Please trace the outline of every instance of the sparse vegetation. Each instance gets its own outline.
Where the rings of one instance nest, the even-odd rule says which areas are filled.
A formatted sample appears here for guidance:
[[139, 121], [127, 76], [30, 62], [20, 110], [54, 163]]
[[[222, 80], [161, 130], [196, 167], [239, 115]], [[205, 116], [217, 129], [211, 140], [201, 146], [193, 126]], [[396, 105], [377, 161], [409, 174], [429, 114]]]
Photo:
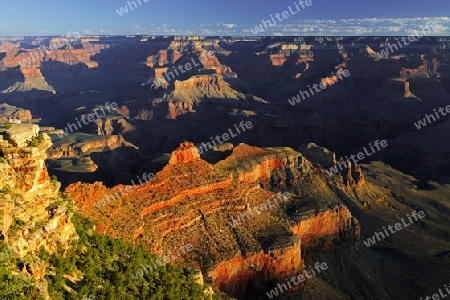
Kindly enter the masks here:
[[45, 221], [40, 221], [35, 224], [35, 227], [30, 229], [30, 232], [36, 232], [44, 228], [47, 224], [47, 222]]
[[[99, 299], [190, 299], [194, 300], [207, 298], [203, 292], [203, 287], [194, 282], [194, 270], [168, 264], [154, 271], [146, 273], [140, 278], [134, 279], [132, 274], [137, 271], [144, 265], [148, 265], [157, 258], [150, 254], [145, 249], [127, 243], [122, 240], [115, 240], [92, 231], [94, 223], [76, 214], [72, 219], [79, 237], [77, 244], [63, 256], [58, 254], [49, 256], [50, 265], [54, 267], [55, 274], [46, 276], [49, 283], [49, 291], [51, 299], [77, 299], [85, 295], [91, 295]], [[64, 275], [69, 274], [76, 277], [80, 273], [84, 274], [80, 282], [74, 283], [67, 280]], [[74, 290], [72, 294], [62, 287], [67, 285]], [[45, 253], [39, 253], [40, 256], [45, 257]]]
[[5, 158], [0, 156], [0, 163], [9, 164], [11, 164], [10, 161]]
[[14, 236], [17, 233], [21, 230], [22, 230], [25, 225], [25, 222], [22, 220], [14, 217], [11, 226], [9, 228], [9, 233]]
[[52, 186], [56, 187], [58, 183], [58, 180], [56, 176], [54, 175], [52, 175], [50, 179], [50, 182]]
[[12, 123], [8, 122], [6, 122], [3, 127], [6, 129], [10, 129], [12, 127]]
[[9, 185], [5, 185], [1, 190], [0, 188], [0, 193], [5, 194], [11, 194], [12, 192], [12, 190], [10, 186]]
[[[108, 299], [182, 299], [190, 300], [211, 299], [203, 293], [203, 287], [195, 282], [195, 271], [184, 267], [167, 264], [154, 271], [144, 272], [142, 277], [135, 279], [132, 274], [142, 268], [142, 265], [149, 265], [156, 260], [156, 256], [150, 254], [142, 247], [129, 244], [121, 240], [115, 240], [93, 231], [93, 222], [75, 213], [73, 220], [79, 239], [74, 241], [70, 250], [59, 249], [52, 255], [42, 247], [37, 256], [40, 260], [48, 262], [52, 271], [47, 273], [49, 299], [79, 299], [86, 295], [92, 296], [99, 300]], [[0, 262], [0, 299], [43, 299], [39, 293], [34, 280], [18, 275], [12, 275], [12, 271], [23, 268], [24, 264], [31, 262], [30, 257], [20, 260], [11, 256]], [[13, 226], [18, 228], [25, 225], [24, 221], [14, 218]], [[67, 279], [67, 275], [81, 279], [75, 283]], [[8, 245], [0, 240], [0, 249], [8, 249]], [[40, 227], [44, 223], [38, 222], [35, 227]], [[212, 299], [220, 299], [217, 295]], [[63, 287], [70, 287], [70, 291]]]
[[42, 134], [40, 135], [36, 136], [38, 137], [33, 137], [31, 141], [28, 142], [28, 146], [32, 147], [36, 147], [40, 145], [44, 140], [44, 136]]

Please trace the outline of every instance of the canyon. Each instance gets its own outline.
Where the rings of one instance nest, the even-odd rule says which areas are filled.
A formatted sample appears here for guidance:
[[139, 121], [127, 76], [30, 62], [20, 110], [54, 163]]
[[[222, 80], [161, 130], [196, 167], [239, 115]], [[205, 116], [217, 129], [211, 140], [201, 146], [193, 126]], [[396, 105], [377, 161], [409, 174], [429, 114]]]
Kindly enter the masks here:
[[[432, 285], [444, 285], [448, 268], [450, 193], [449, 119], [442, 119], [418, 132], [413, 124], [425, 113], [447, 104], [450, 96], [449, 38], [428, 37], [382, 59], [376, 54], [396, 37], [231, 37], [85, 36], [80, 41], [42, 55], [26, 67], [19, 63], [51, 42], [53, 38], [0, 41], [0, 104], [0, 121], [21, 120], [9, 129], [0, 129], [2, 155], [13, 164], [2, 164], [6, 174], [0, 183], [19, 182], [18, 187], [30, 200], [42, 193], [44, 202], [37, 211], [41, 212], [59, 189], [59, 183], [51, 183], [48, 173], [57, 175], [63, 190], [74, 200], [79, 213], [93, 221], [97, 232], [138, 245], [160, 256], [184, 243], [192, 243], [193, 252], [172, 262], [195, 268], [216, 291], [238, 299], [259, 299], [285, 278], [298, 274], [306, 267], [319, 261], [328, 263], [328, 271], [283, 295], [308, 299], [349, 299], [408, 299], [433, 292]], [[360, 241], [414, 209], [424, 210], [428, 218], [367, 250]], [[91, 112], [106, 101], [118, 103], [119, 109], [62, 138], [58, 136], [68, 124]], [[350, 154], [359, 152], [376, 139], [388, 141], [389, 147], [330, 176], [326, 172]], [[278, 192], [288, 192], [292, 200], [247, 220], [243, 226], [231, 227], [229, 221], [258, 207]], [[228, 142], [203, 153], [198, 153], [198, 146], [243, 121], [253, 123], [252, 129], [238, 135]], [[291, 107], [287, 100], [314, 85], [325, 82], [341, 68], [351, 75]], [[77, 235], [70, 230], [70, 215], [62, 207], [51, 227], [68, 241]], [[165, 81], [168, 72], [193, 60], [200, 65], [178, 75], [173, 81]], [[155, 178], [135, 188], [130, 183], [144, 173], [155, 173]], [[104, 196], [118, 194], [121, 189], [128, 191], [100, 208], [94, 204]], [[28, 150], [29, 141], [40, 134], [44, 142]], [[52, 250], [52, 244], [33, 242], [29, 247], [35, 251], [42, 245]]]

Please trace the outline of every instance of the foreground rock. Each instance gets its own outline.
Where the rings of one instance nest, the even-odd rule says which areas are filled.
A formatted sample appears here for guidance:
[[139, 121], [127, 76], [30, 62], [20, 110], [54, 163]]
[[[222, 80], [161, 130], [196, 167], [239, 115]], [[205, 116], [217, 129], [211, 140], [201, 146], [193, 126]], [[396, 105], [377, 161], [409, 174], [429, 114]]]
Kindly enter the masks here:
[[31, 276], [35, 278], [42, 294], [47, 298], [47, 282], [45, 276], [47, 264], [38, 258], [38, 254], [41, 249], [45, 249], [49, 254], [53, 253], [60, 247], [67, 249], [73, 240], [78, 239], [73, 225], [70, 220], [72, 215], [65, 204], [58, 202], [58, 195], [60, 184], [55, 180], [49, 178], [45, 164], [46, 151], [51, 145], [50, 138], [45, 134], [38, 135], [39, 126], [30, 124], [13, 124], [10, 129], [0, 128], [0, 139], [0, 237], [8, 244], [14, 256], [30, 262], [24, 265], [21, 271], [23, 276]]

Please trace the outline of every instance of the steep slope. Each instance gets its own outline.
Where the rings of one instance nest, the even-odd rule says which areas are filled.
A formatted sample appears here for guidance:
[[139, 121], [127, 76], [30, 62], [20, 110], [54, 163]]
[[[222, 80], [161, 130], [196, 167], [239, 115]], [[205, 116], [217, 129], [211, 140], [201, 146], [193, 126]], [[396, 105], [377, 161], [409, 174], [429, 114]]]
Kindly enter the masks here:
[[[331, 267], [325, 273], [296, 287], [307, 300], [312, 290], [334, 291], [335, 295], [374, 298], [381, 296], [391, 299], [400, 299], [431, 291], [425, 284], [405, 292], [411, 281], [423, 280], [430, 281], [426, 272], [418, 276], [404, 259], [413, 257], [422, 263], [437, 255], [434, 260], [443, 264], [449, 263], [445, 250], [449, 245], [445, 237], [449, 232], [440, 223], [446, 219], [445, 212], [449, 208], [448, 200], [442, 199], [441, 205], [431, 199], [449, 192], [449, 186], [436, 186], [436, 192], [400, 187], [416, 180], [379, 163], [352, 166], [348, 171], [334, 176], [327, 175], [323, 168], [335, 164], [334, 154], [325, 150], [318, 150], [316, 145], [304, 146], [305, 156], [289, 148], [257, 148], [242, 144], [234, 148], [232, 154], [215, 165], [203, 161], [192, 144], [184, 143], [172, 155], [168, 165], [151, 180], [136, 186], [117, 186], [110, 190], [100, 184], [90, 185], [78, 183], [68, 187], [66, 191], [79, 203], [81, 213], [92, 218], [101, 232], [141, 244], [158, 255], [165, 255], [178, 245], [186, 242], [193, 243], [193, 252], [182, 259], [187, 264], [201, 270], [216, 287], [240, 299], [249, 299], [260, 295], [309, 266], [324, 261]], [[419, 222], [409, 230], [395, 235], [395, 251], [384, 246], [390, 239], [368, 248], [359, 240], [360, 234], [367, 238], [383, 227], [397, 222], [414, 210], [422, 210], [435, 216]], [[419, 246], [417, 238], [433, 241], [441, 251], [431, 253]], [[389, 261], [389, 275], [380, 273], [379, 264], [384, 260]], [[444, 238], [437, 236], [425, 237], [428, 230], [434, 232], [445, 231]], [[445, 273], [434, 264], [431, 272], [437, 272], [445, 277]], [[379, 283], [372, 273], [384, 276], [383, 283]], [[437, 214], [436, 205], [446, 210]], [[405, 272], [406, 277], [400, 278], [399, 272]], [[369, 290], [360, 286], [373, 286]]]
[[[68, 211], [67, 204], [58, 200], [59, 183], [49, 178], [44, 161], [47, 157], [46, 151], [51, 145], [50, 138], [45, 134], [38, 135], [39, 129], [38, 125], [24, 124], [13, 124], [10, 129], [0, 129], [0, 155], [2, 159], [0, 166], [2, 170], [0, 180], [0, 209], [1, 213], [0, 224], [0, 237], [8, 246], [13, 256], [20, 259], [24, 262], [17, 275], [35, 279], [42, 295], [47, 296], [47, 281], [44, 277], [47, 265], [45, 261], [41, 260], [37, 255], [44, 249], [50, 254], [54, 253], [59, 249], [68, 249], [73, 241], [77, 239], [77, 235], [70, 220], [72, 213]], [[34, 140], [33, 146], [27, 145]]]
[[[203, 277], [191, 269], [177, 266], [163, 264], [145, 250], [119, 240], [113, 240], [94, 232], [94, 224], [78, 215], [73, 216], [74, 210], [72, 199], [59, 195], [60, 182], [49, 178], [45, 165], [46, 151], [51, 145], [50, 138], [44, 133], [39, 135], [39, 126], [30, 124], [14, 124], [9, 128], [0, 128], [0, 298], [13, 300], [30, 299], [48, 300], [55, 299], [148, 299], [149, 295], [156, 295], [162, 298], [166, 297], [209, 300], [218, 299], [211, 287], [204, 286]], [[150, 265], [156, 266], [160, 265], [150, 270]], [[159, 282], [155, 287], [154, 282]]]
[[[231, 156], [214, 166], [202, 160], [193, 144], [186, 143], [173, 153], [168, 165], [150, 181], [139, 186], [118, 186], [110, 191], [100, 184], [88, 185], [79, 183], [69, 186], [66, 190], [80, 206], [80, 212], [93, 218], [100, 232], [142, 244], [156, 254], [163, 255], [180, 243], [189, 242], [193, 244], [194, 252], [183, 260], [187, 263], [201, 270], [210, 277], [213, 283], [223, 291], [239, 297], [263, 290], [265, 282], [294, 273], [304, 267], [301, 252], [321, 238], [331, 241], [338, 237], [358, 241], [359, 233], [359, 224], [336, 196], [330, 198], [326, 205], [312, 199], [304, 205], [301, 211], [295, 210], [296, 217], [291, 218], [287, 212], [299, 204], [300, 198], [295, 191], [325, 192], [327, 188], [323, 180], [313, 178], [316, 172], [309, 162], [300, 154], [288, 148], [262, 149], [241, 145], [234, 148]], [[322, 231], [308, 230], [315, 222], [323, 223], [324, 218], [330, 224]], [[255, 214], [249, 209], [265, 206], [265, 213]], [[257, 262], [262, 274], [246, 269]], [[278, 194], [270, 189], [285, 191]], [[321, 207], [316, 212], [314, 207]]]

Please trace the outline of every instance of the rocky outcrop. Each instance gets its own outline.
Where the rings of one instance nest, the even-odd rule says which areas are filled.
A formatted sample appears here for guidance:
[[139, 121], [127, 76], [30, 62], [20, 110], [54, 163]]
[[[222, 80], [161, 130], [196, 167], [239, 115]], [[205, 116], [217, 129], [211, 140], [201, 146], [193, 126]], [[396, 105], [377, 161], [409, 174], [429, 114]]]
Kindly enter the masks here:
[[[94, 123], [92, 123], [96, 125], [96, 131], [97, 135], [122, 135], [133, 130], [134, 128], [124, 117], [120, 116], [118, 117], [111, 117], [96, 119]], [[151, 119], [149, 115], [145, 111], [141, 111], [135, 119], [140, 119], [147, 120]]]
[[[77, 237], [74, 227], [70, 220], [72, 215], [68, 210], [67, 204], [58, 202], [59, 182], [50, 180], [45, 165], [46, 151], [51, 145], [50, 139], [44, 132], [38, 138], [39, 126], [30, 124], [14, 124], [11, 129], [0, 129], [0, 136], [4, 139], [0, 144], [0, 155], [1, 159], [0, 166], [0, 201], [0, 239], [5, 241], [9, 246], [15, 257], [25, 261], [22, 271], [25, 275], [34, 277], [43, 296], [48, 299], [46, 278], [44, 278], [47, 264], [37, 257], [40, 249], [46, 249], [49, 253], [53, 253], [60, 247], [66, 250]], [[27, 146], [28, 141], [34, 141], [31, 146]]]
[[[313, 210], [296, 214], [294, 218], [297, 224], [292, 227], [293, 232], [299, 237], [302, 242], [302, 246], [310, 247], [313, 246], [316, 241], [325, 237], [330, 242], [336, 238], [340, 239], [347, 238], [352, 238], [355, 242], [359, 240], [360, 233], [360, 229], [358, 220], [352, 216], [347, 207], [343, 205], [338, 205], [333, 207], [324, 209], [321, 211]], [[323, 244], [322, 244], [320, 249], [324, 249]]]
[[0, 143], [4, 144], [5, 148], [14, 147], [27, 147], [32, 140], [32, 139], [37, 137], [39, 132], [39, 126], [32, 124], [14, 124], [9, 128], [3, 127], [5, 128], [0, 128]]
[[313, 143], [308, 143], [300, 146], [299, 150], [308, 160], [314, 164], [318, 164], [324, 168], [330, 168], [336, 165], [336, 158], [334, 153], [325, 148], [318, 146]]
[[208, 55], [205, 51], [201, 57], [201, 62], [203, 65], [205, 69], [214, 70], [217, 74], [221, 75], [226, 78], [237, 78], [237, 74], [233, 72], [229, 66], [224, 65], [219, 62], [218, 58], [214, 55]]
[[[307, 249], [322, 239], [326, 241], [347, 238], [356, 240], [360, 237], [357, 223], [344, 205], [324, 206], [318, 204], [320, 209], [311, 213], [303, 207], [301, 215], [288, 215], [285, 209], [296, 202], [272, 205], [264, 214], [251, 216], [249, 208], [260, 207], [276, 195], [269, 189], [298, 190], [298, 186], [309, 184], [320, 190], [320, 180], [311, 180], [315, 168], [305, 157], [289, 148], [277, 148], [263, 149], [242, 144], [234, 147], [230, 156], [213, 166], [202, 160], [196, 147], [192, 143], [184, 142], [171, 155], [167, 165], [150, 180], [139, 185], [117, 186], [110, 190], [102, 186], [77, 183], [69, 186], [66, 190], [80, 206], [80, 211], [89, 216], [96, 222], [98, 231], [116, 237], [121, 237], [132, 242], [142, 241], [152, 252], [162, 255], [177, 243], [189, 240], [196, 250], [192, 257], [185, 258], [185, 263], [201, 270], [210, 277], [216, 287], [236, 297], [241, 297], [264, 289], [267, 282], [274, 282], [291, 274], [295, 274], [304, 267], [302, 249]], [[241, 225], [230, 221], [245, 215], [249, 218], [240, 219]], [[100, 199], [103, 205], [95, 205]], [[280, 224], [292, 224], [288, 228]]]
[[273, 187], [280, 188], [293, 185], [301, 181], [308, 176], [311, 166], [310, 162], [308, 161], [300, 154], [287, 148], [280, 148], [276, 150], [268, 151], [255, 147], [251, 147], [245, 144], [241, 144], [233, 148], [233, 152], [231, 156], [217, 164], [218, 167], [227, 169], [231, 161], [237, 161], [238, 165], [236, 169], [239, 180], [251, 184], [258, 184], [264, 187]]
[[195, 147], [193, 143], [185, 142], [180, 145], [180, 147], [173, 152], [171, 157], [169, 161], [169, 165], [171, 165], [183, 163], [187, 163], [195, 160], [199, 160], [200, 159], [200, 155], [197, 148]]
[[348, 162], [346, 170], [345, 168], [341, 173], [343, 180], [345, 186], [350, 187], [354, 187], [358, 185], [360, 185], [364, 183], [364, 178], [363, 174], [359, 165], [352, 162]]
[[175, 86], [174, 97], [182, 99], [186, 97], [186, 96], [192, 99], [215, 98], [225, 98], [238, 99], [239, 93], [230, 88], [229, 84], [224, 81], [222, 76], [218, 75], [198, 75], [184, 81], [176, 81]]
[[48, 151], [50, 159], [57, 159], [62, 157], [66, 157], [84, 155], [88, 155], [94, 151], [102, 152], [116, 149], [120, 147], [131, 147], [136, 149], [136, 146], [129, 143], [120, 135], [105, 135], [97, 136], [85, 134], [78, 134], [81, 136], [76, 141], [72, 141], [69, 137], [67, 140], [63, 139], [55, 143], [55, 145]]
[[12, 120], [15, 122], [19, 121], [23, 123], [26, 122], [31, 122], [32, 118], [31, 110], [27, 110], [12, 106], [5, 103], [6, 104], [0, 104], [0, 123], [5, 123]]
[[167, 113], [166, 118], [171, 120], [175, 120], [177, 117], [191, 112], [196, 112], [193, 108], [193, 104], [194, 103], [190, 102], [172, 101], [167, 103]]
[[19, 52], [13, 46], [12, 50], [8, 51], [11, 45], [5, 45], [7, 51], [6, 55], [1, 62], [4, 68], [14, 68], [19, 66], [25, 78], [25, 82], [17, 82], [5, 90], [4, 93], [8, 93], [16, 91], [28, 91], [34, 89], [57, 93], [54, 89], [46, 80], [41, 72], [42, 62], [57, 61], [71, 65], [81, 63], [85, 64], [88, 68], [97, 68], [98, 64], [90, 59], [93, 55], [98, 53], [104, 49], [109, 48], [110, 45], [84, 43], [82, 49], [77, 49], [65, 44], [58, 49], [49, 48], [43, 45], [39, 48], [27, 49], [19, 49], [24, 51]]
[[272, 63], [273, 66], [277, 66], [278, 67], [283, 66], [286, 61], [287, 61], [287, 57], [285, 53], [278, 53], [276, 54], [272, 54], [270, 55], [270, 59]]
[[305, 266], [301, 255], [301, 244], [299, 239], [295, 238], [291, 238], [290, 244], [283, 240], [282, 247], [275, 249], [268, 250], [257, 253], [250, 253], [243, 256], [240, 255], [220, 263], [207, 273], [216, 287], [230, 295], [237, 297], [251, 296], [255, 290], [265, 290], [260, 284], [273, 280], [275, 278], [283, 278], [296, 273]]
[[97, 63], [90, 60], [90, 57], [104, 49], [109, 48], [110, 45], [94, 44], [84, 43], [82, 49], [57, 49], [53, 50], [47, 49], [35, 49], [26, 51], [14, 56], [14, 53], [8, 52], [7, 56], [3, 60], [4, 65], [7, 67], [12, 67], [21, 66], [21, 70], [26, 70], [31, 67], [36, 67], [40, 66], [42, 62], [49, 61], [58, 61], [72, 65], [79, 63], [84, 63], [90, 68], [94, 68], [98, 67]]

